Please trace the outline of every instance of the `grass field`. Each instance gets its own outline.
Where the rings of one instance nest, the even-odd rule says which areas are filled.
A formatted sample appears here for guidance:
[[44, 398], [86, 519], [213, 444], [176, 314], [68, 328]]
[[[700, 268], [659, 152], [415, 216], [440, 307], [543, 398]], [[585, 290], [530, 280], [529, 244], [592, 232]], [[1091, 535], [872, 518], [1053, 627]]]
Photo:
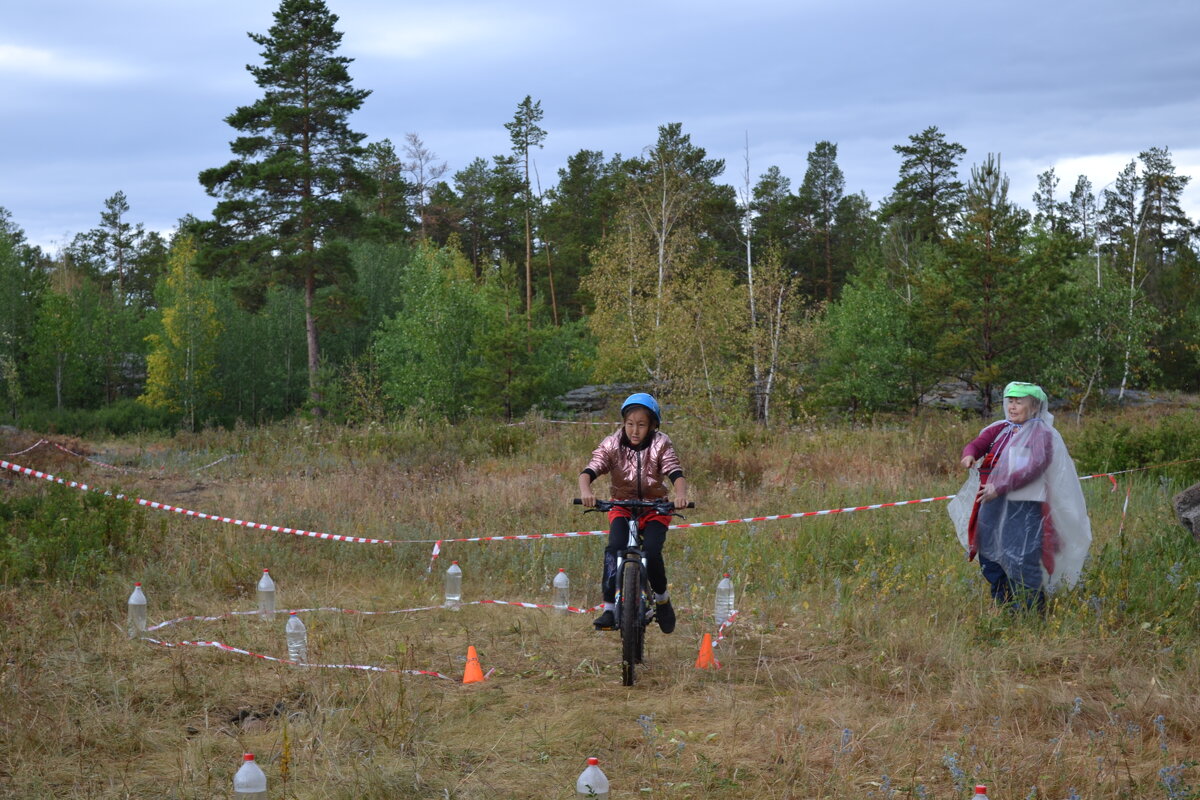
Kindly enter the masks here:
[[[185, 518], [8, 474], [0, 484], [0, 536], [6, 537], [0, 602], [0, 796], [29, 798], [226, 798], [242, 752], [255, 752], [278, 798], [569, 798], [586, 757], [598, 756], [618, 798], [961, 798], [985, 782], [991, 798], [1186, 798], [1200, 785], [1200, 567], [1195, 544], [1174, 520], [1168, 498], [1198, 477], [1195, 464], [1119, 476], [1116, 492], [1105, 478], [1084, 482], [1094, 536], [1091, 562], [1079, 587], [1054, 599], [1046, 620], [993, 609], [976, 566], [965, 561], [941, 502], [813, 518], [673, 531], [667, 541], [668, 569], [680, 622], [673, 636], [650, 632], [647, 667], [634, 688], [621, 687], [618, 636], [593, 632], [589, 616], [491, 605], [380, 616], [307, 613], [312, 661], [462, 674], [468, 644], [476, 647], [489, 680], [472, 686], [425, 676], [295, 667], [212, 649], [159, 647], [124, 636], [124, 602], [135, 579], [144, 583], [152, 621], [253, 609], [256, 577], [268, 566], [279, 585], [279, 608], [328, 607], [381, 611], [439, 604], [442, 572], [452, 558], [464, 567], [464, 598], [550, 603], [550, 579], [563, 566], [572, 579], [573, 605], [595, 605], [602, 538], [447, 545], [430, 575], [430, 544], [384, 546], [327, 542]], [[129, 472], [112, 471], [46, 445], [12, 460], [62, 476], [201, 511], [312, 530], [401, 541], [604, 528], [602, 519], [570, 507], [576, 475], [605, 428], [530, 422], [523, 426], [430, 424], [411, 420], [389, 428], [333, 429], [296, 424], [159, 439], [57, 442]], [[667, 428], [680, 447], [698, 507], [689, 522], [785, 513], [951, 494], [962, 482], [957, 453], [980, 424], [933, 416], [914, 421], [717, 430], [686, 422]], [[248, 616], [173, 625], [155, 634], [166, 641], [215, 640], [267, 655], [284, 656], [283, 614], [270, 625]], [[694, 669], [701, 634], [711, 632], [714, 586], [723, 571], [734, 575], [740, 617], [718, 649], [722, 670]], [[1103, 429], [1062, 425], [1069, 448], [1094, 451]], [[1129, 412], [1106, 425], [1166, 426], [1189, 410], [1146, 420]], [[39, 437], [0, 434], [0, 453], [21, 450]], [[1138, 464], [1080, 462], [1081, 471], [1117, 470]]]

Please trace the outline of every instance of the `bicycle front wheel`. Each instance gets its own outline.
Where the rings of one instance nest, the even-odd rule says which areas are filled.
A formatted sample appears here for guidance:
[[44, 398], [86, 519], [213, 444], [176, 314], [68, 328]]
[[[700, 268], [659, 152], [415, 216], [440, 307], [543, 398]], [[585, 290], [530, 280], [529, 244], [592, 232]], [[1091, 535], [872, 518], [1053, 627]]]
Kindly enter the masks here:
[[624, 565], [622, 575], [621, 633], [622, 637], [622, 681], [625, 686], [634, 686], [636, 665], [641, 659], [643, 652], [644, 621], [640, 609], [642, 593], [640, 564], [628, 560]]

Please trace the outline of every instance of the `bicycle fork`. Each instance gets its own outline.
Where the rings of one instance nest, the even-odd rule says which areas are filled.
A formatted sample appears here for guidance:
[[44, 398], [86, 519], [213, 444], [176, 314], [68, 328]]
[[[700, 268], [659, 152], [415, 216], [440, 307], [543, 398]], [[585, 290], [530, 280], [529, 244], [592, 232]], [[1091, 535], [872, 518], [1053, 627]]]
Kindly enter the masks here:
[[[653, 604], [644, 602], [649, 583], [647, 566], [637, 535], [637, 520], [630, 518], [628, 522], [629, 529], [627, 546], [622, 555], [616, 578], [618, 595], [617, 600], [618, 612], [617, 617], [619, 622], [625, 617], [620, 613], [625, 602], [634, 602], [643, 629], [649, 625], [653, 618]], [[638, 570], [640, 591], [637, 597], [626, 598], [623, 591], [625, 570], [632, 568]], [[626, 630], [618, 623], [622, 637], [626, 636]]]

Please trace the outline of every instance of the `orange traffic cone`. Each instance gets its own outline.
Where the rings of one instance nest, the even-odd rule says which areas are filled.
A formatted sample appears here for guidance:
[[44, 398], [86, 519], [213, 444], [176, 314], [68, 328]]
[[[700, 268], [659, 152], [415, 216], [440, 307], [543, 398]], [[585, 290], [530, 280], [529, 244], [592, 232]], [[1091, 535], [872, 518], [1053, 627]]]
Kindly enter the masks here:
[[695, 664], [696, 669], [713, 669], [720, 668], [720, 665], [715, 658], [712, 642], [712, 636], [708, 633], [704, 633], [698, 657]]
[[474, 646], [468, 646], [467, 657], [462, 683], [467, 684], [478, 682], [483, 682], [485, 678], [482, 672], [478, 657]]

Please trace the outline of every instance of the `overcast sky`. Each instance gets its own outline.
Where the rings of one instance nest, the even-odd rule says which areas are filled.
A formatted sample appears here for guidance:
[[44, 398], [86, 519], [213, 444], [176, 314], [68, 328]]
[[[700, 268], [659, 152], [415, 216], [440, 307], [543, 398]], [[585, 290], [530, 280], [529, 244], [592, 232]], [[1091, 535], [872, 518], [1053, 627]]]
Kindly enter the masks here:
[[[1028, 208], [1037, 173], [1055, 166], [1065, 194], [1083, 172], [1099, 190], [1137, 153], [1152, 146], [1170, 147], [1179, 174], [1196, 176], [1184, 197], [1189, 215], [1200, 219], [1200, 4], [1190, 0], [1010, 1], [1006, 3], [807, 0], [542, 2], [326, 0], [339, 20], [356, 87], [373, 90], [351, 125], [374, 141], [415, 132], [455, 172], [475, 157], [509, 152], [506, 123], [526, 93], [541, 102], [548, 139], [534, 157], [545, 189], [570, 155], [584, 148], [633, 156], [655, 140], [659, 124], [680, 121], [693, 142], [726, 161], [725, 181], [742, 184], [748, 136], [752, 179], [776, 164], [798, 187], [814, 142], [836, 141], [848, 192], [864, 191], [875, 204], [894, 186], [900, 161], [892, 147], [932, 124], [968, 149], [961, 173], [991, 152], [1000, 153], [1016, 200]], [[246, 32], [267, 32], [279, 3], [256, 0], [108, 0], [8, 4], [0, 32], [0, 202], [33, 242], [52, 249], [97, 224], [104, 199], [121, 189], [131, 204], [130, 219], [166, 232], [185, 214], [208, 217], [214, 204], [196, 181], [200, 170], [228, 162], [233, 134], [223, 117], [260, 96], [245, 66], [260, 59]]]

